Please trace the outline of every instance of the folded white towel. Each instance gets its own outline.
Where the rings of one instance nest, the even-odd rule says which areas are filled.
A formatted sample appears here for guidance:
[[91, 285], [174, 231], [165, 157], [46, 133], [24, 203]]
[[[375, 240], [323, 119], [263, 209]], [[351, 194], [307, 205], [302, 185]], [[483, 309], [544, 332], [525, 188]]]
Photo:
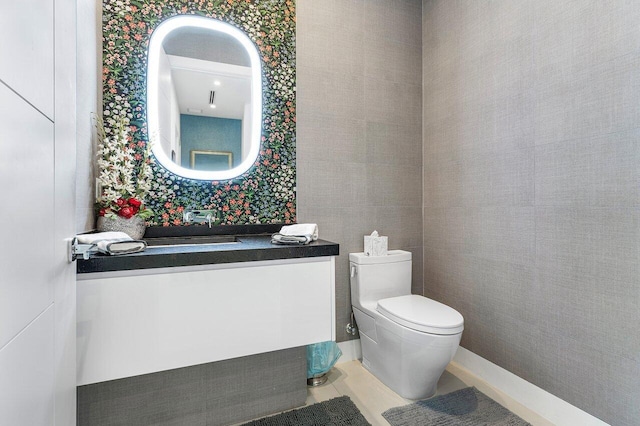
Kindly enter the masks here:
[[76, 236], [78, 243], [85, 244], [94, 244], [98, 242], [103, 240], [120, 241], [132, 241], [132, 238], [127, 234], [123, 232], [97, 232], [99, 233], [85, 234], [81, 234]]
[[145, 250], [147, 246], [146, 242], [141, 240], [133, 240], [130, 236], [123, 232], [99, 232], [101, 233], [83, 234], [76, 236], [78, 243], [83, 244], [92, 244], [102, 253], [113, 255], [135, 253]]
[[286, 236], [294, 236], [299, 237], [306, 236], [310, 237], [310, 241], [314, 241], [318, 239], [318, 228], [317, 224], [310, 223], [308, 224], [298, 224], [283, 226], [280, 231], [279, 234]]

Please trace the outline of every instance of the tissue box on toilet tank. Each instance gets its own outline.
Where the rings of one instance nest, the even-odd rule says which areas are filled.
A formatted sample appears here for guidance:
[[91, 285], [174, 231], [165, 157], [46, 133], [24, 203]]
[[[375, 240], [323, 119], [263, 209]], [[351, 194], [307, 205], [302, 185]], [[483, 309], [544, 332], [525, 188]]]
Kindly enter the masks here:
[[364, 236], [364, 251], [365, 255], [370, 256], [386, 256], [388, 249], [388, 236], [379, 236], [375, 230], [370, 236]]

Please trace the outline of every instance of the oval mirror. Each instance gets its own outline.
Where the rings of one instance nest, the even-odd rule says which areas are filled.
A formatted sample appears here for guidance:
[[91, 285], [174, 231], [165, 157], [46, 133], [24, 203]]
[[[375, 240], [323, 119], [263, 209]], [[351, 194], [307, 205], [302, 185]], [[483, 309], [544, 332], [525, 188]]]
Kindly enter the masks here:
[[252, 41], [239, 29], [229, 24], [214, 19], [192, 15], [173, 17], [160, 24], [153, 33], [149, 44], [147, 78], [147, 123], [154, 156], [167, 169], [182, 177], [204, 180], [225, 180], [237, 177], [252, 167], [259, 153], [261, 136], [262, 98], [260, 56]]

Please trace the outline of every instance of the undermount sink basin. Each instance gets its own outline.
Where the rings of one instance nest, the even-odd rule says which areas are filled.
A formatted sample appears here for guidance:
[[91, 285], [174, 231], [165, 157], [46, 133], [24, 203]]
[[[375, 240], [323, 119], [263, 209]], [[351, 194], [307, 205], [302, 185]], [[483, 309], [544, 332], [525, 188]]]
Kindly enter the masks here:
[[221, 244], [233, 244], [241, 242], [234, 235], [211, 235], [209, 236], [191, 236], [169, 237], [163, 237], [149, 238], [145, 240], [149, 247], [161, 247], [184, 246], [200, 245]]

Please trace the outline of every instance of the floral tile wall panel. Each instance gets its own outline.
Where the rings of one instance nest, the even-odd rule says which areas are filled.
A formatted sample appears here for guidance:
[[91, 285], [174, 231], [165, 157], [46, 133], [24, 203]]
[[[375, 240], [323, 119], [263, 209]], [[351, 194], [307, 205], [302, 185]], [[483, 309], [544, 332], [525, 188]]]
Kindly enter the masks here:
[[148, 225], [181, 226], [183, 210], [210, 209], [217, 211], [216, 224], [290, 223], [295, 221], [296, 208], [295, 199], [295, 5], [293, 0], [116, 0], [103, 0], [103, 113], [107, 136], [115, 132], [111, 125], [124, 114], [130, 118], [130, 147], [142, 153], [149, 142], [146, 125], [146, 91], [147, 47], [154, 29], [165, 20], [176, 15], [195, 14], [221, 20], [242, 29], [255, 44], [261, 55], [262, 62], [263, 106], [261, 149], [254, 166], [238, 178], [224, 181], [202, 181], [183, 178], [171, 173], [152, 158], [152, 186], [146, 203], [154, 213], [148, 221]]

